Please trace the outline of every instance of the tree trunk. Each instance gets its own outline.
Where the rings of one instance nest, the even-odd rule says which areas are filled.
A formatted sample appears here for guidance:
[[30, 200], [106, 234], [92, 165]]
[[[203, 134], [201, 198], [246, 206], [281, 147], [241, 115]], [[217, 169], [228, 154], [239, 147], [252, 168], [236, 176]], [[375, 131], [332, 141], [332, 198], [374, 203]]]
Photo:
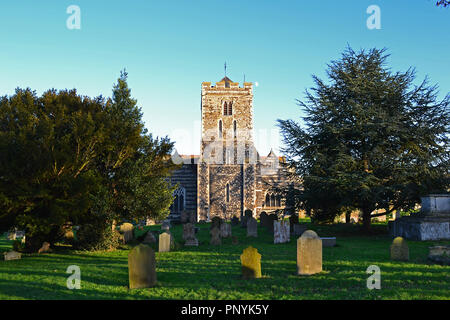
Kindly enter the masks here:
[[362, 211], [363, 229], [364, 232], [367, 233], [370, 231], [371, 227], [371, 212], [373, 211], [368, 208], [363, 208]]

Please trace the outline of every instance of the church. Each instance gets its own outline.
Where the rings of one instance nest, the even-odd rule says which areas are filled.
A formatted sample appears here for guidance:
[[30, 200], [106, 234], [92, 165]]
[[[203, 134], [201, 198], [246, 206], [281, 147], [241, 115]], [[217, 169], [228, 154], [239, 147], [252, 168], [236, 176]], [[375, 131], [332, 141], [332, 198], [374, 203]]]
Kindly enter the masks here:
[[179, 185], [174, 194], [174, 202], [170, 209], [170, 220], [178, 220], [184, 214], [193, 214], [196, 221], [204, 220], [208, 221], [217, 216], [226, 219], [242, 216], [246, 210], [250, 210], [257, 219], [262, 211], [268, 213], [282, 210], [286, 208], [285, 189], [289, 186], [283, 157], [279, 157], [271, 150], [267, 156], [260, 156], [253, 143], [253, 84], [245, 81], [242, 86], [226, 77], [213, 85], [209, 82], [203, 82], [201, 88], [201, 134], [200, 155], [180, 155], [176, 153], [172, 156], [173, 162], [182, 163], [181, 167], [172, 174], [170, 181], [172, 185]]

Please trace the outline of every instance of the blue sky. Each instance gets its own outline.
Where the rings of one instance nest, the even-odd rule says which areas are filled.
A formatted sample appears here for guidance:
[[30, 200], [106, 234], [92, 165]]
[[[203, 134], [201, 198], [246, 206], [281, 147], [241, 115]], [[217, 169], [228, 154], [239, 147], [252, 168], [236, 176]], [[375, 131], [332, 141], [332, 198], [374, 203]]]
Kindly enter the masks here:
[[[242, 82], [245, 74], [246, 81], [259, 82], [254, 91], [254, 116], [256, 143], [261, 154], [267, 154], [272, 146], [277, 152], [280, 141], [276, 129], [276, 119], [298, 118], [302, 115], [294, 99], [303, 98], [305, 89], [312, 86], [312, 73], [324, 78], [327, 63], [338, 58], [348, 44], [354, 48], [387, 47], [391, 57], [388, 62], [394, 71], [405, 70], [410, 66], [416, 67], [419, 81], [428, 75], [433, 83], [439, 83], [441, 99], [450, 90], [450, 9], [435, 7], [435, 0], [377, 0], [269, 1], [239, 0], [220, 1], [210, 0], [150, 1], [59, 0], [47, 1], [0, 1], [0, 95], [13, 94], [15, 87], [30, 87], [40, 93], [49, 88], [76, 88], [80, 94], [110, 96], [112, 86], [123, 68], [127, 69], [132, 93], [142, 108], [146, 125], [154, 135], [172, 137], [180, 154], [199, 154], [200, 88], [203, 81], [219, 81], [224, 75], [223, 65], [226, 60], [228, 67], [227, 75], [234, 81]], [[78, 5], [81, 10], [81, 30], [69, 30], [66, 26], [67, 15], [66, 10], [69, 5]], [[381, 29], [368, 30], [366, 9], [371, 5], [379, 5], [381, 12]]]

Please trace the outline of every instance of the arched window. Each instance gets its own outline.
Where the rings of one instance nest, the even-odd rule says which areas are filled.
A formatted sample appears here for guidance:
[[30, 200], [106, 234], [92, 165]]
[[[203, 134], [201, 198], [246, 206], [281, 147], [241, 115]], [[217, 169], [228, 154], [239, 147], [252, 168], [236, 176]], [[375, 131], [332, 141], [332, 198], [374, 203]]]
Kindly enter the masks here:
[[229, 202], [230, 200], [230, 187], [228, 183], [227, 182], [226, 189], [226, 202]]
[[265, 205], [266, 207], [270, 207], [270, 195], [268, 193], [266, 194]]
[[185, 188], [181, 187], [180, 188], [176, 189], [173, 194], [174, 197], [174, 201], [171, 207], [171, 209], [170, 211], [174, 213], [179, 213], [185, 210]]
[[237, 136], [237, 123], [235, 119], [233, 122], [233, 135], [235, 139]]
[[232, 115], [232, 102], [229, 102], [228, 105], [228, 115]]
[[270, 205], [271, 207], [275, 207], [276, 206], [275, 203], [275, 195], [273, 194], [271, 194], [270, 201]]
[[228, 106], [227, 102], [224, 102], [223, 105], [223, 115], [227, 115], [228, 109], [228, 108], [227, 104]]
[[218, 123], [219, 131], [219, 138], [222, 138], [223, 136], [222, 124], [222, 120], [219, 120], [219, 125]]
[[281, 197], [282, 196], [278, 195], [276, 197], [276, 207], [281, 207]]

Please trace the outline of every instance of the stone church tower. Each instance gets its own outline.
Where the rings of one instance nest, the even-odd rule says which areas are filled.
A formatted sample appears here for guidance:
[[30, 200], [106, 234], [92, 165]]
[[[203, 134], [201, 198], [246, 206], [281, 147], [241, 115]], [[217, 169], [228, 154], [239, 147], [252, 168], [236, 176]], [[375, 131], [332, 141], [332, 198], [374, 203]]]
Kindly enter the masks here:
[[265, 157], [259, 155], [254, 146], [253, 135], [253, 83], [245, 82], [242, 86], [226, 77], [213, 85], [209, 82], [203, 82], [201, 90], [201, 138], [200, 155], [173, 155], [173, 159], [182, 160], [183, 166], [174, 172], [170, 179], [172, 184], [177, 184], [178, 188], [174, 193], [174, 201], [170, 209], [170, 219], [177, 220], [187, 213], [194, 214], [197, 221], [204, 220], [208, 221], [215, 216], [230, 219], [234, 216], [241, 217], [245, 210], [251, 210], [256, 218], [263, 211], [269, 213], [282, 210], [286, 207], [281, 190], [286, 187], [287, 182], [285, 173], [279, 165], [285, 159], [275, 155], [272, 151]]
[[231, 81], [227, 76], [213, 86], [208, 82], [202, 82], [201, 105], [202, 127], [201, 152], [198, 164], [197, 186], [198, 190], [197, 209], [198, 219], [210, 220], [214, 215], [229, 219], [235, 215], [242, 215], [244, 211], [248, 209], [253, 211], [255, 202], [255, 183], [256, 153], [253, 142], [253, 100], [252, 83], [244, 83], [241, 88], [238, 83]]

